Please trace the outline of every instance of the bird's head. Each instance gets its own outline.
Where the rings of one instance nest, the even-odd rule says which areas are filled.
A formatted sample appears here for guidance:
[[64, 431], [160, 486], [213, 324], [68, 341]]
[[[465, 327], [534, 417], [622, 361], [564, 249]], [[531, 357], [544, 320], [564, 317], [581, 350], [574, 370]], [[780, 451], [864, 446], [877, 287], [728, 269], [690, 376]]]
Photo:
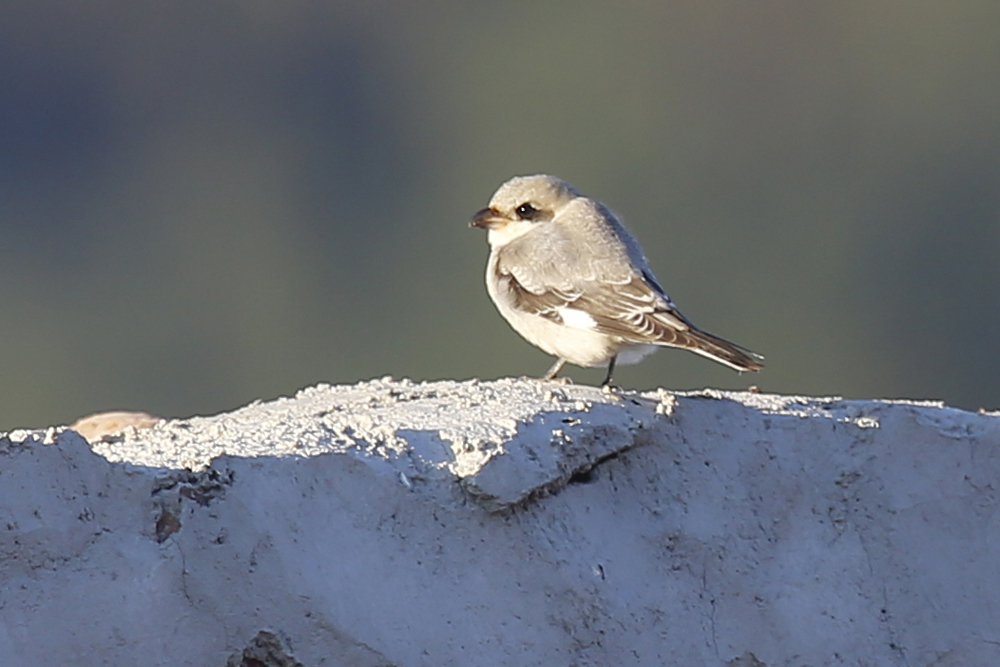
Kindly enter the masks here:
[[564, 206], [581, 195], [572, 185], [556, 177], [547, 175], [516, 176], [500, 186], [491, 199], [488, 207], [477, 212], [469, 225], [490, 231], [490, 245], [502, 245], [528, 232], [535, 225], [552, 220]]

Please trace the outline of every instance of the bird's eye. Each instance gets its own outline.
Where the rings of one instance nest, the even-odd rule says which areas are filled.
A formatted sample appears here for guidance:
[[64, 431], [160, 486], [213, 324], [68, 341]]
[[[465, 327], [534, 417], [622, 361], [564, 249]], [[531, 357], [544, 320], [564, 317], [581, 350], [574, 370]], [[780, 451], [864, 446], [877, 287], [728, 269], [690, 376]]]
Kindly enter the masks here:
[[517, 215], [523, 220], [530, 220], [535, 218], [539, 212], [532, 204], [526, 202], [517, 207], [516, 210]]

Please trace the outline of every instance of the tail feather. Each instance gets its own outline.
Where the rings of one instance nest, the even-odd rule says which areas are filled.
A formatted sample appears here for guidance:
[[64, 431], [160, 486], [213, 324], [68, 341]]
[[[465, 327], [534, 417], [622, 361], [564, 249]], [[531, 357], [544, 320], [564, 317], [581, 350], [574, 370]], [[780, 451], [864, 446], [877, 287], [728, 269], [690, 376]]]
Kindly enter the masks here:
[[739, 371], [760, 371], [763, 367], [763, 356], [730, 342], [700, 330], [693, 328], [685, 333], [684, 339], [680, 346]]

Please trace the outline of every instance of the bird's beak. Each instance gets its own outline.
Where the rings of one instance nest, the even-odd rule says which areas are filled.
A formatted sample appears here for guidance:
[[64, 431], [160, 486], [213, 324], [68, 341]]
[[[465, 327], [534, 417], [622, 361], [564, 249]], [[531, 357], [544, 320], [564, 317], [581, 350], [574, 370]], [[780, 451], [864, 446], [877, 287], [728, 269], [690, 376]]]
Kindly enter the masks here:
[[499, 212], [492, 208], [484, 208], [474, 215], [470, 223], [470, 227], [478, 227], [484, 229], [492, 229], [505, 224], [507, 220], [501, 216]]

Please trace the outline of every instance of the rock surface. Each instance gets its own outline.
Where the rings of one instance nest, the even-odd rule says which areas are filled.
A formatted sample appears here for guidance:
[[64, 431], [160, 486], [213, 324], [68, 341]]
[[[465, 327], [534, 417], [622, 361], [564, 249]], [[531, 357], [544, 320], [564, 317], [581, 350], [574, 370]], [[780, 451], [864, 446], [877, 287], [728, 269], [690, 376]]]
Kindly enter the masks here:
[[164, 422], [91, 445], [72, 430], [15, 431], [0, 439], [0, 665], [438, 666], [451, 665], [944, 666], [1000, 664], [1000, 414], [971, 414], [932, 403], [848, 400], [715, 392], [642, 394], [534, 381], [412, 383], [385, 379], [352, 386], [323, 386], [214, 417]]

